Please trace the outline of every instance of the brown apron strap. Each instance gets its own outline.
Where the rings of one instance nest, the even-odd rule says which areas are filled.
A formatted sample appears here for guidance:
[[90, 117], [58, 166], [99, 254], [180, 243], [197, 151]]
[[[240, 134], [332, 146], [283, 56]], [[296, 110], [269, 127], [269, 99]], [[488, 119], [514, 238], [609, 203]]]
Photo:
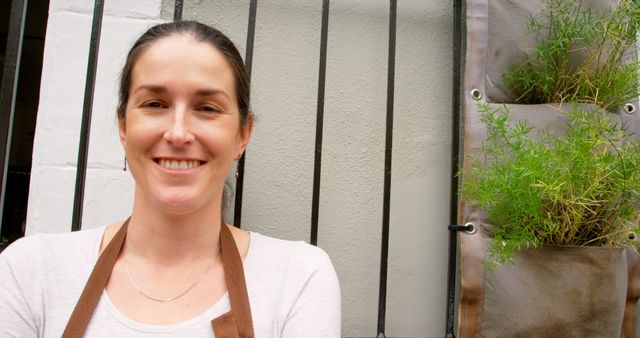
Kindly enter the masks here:
[[[220, 338], [254, 338], [253, 325], [242, 263], [236, 244], [230, 231], [223, 220], [220, 233], [221, 256], [223, 263], [226, 283], [229, 295], [231, 310], [211, 321], [214, 334]], [[108, 280], [116, 260], [123, 246], [126, 235], [129, 219], [127, 219], [114, 237], [99, 257], [80, 297], [73, 311], [62, 336], [64, 338], [82, 338]]]
[[242, 263], [236, 244], [230, 231], [227, 226], [222, 226], [220, 234], [221, 256], [224, 263], [225, 280], [229, 295], [231, 310], [219, 317], [211, 321], [212, 327], [216, 337], [225, 337], [254, 338], [251, 312]]
[[93, 314], [95, 308], [105, 287], [124, 242], [130, 217], [128, 218], [99, 257], [96, 263], [81, 295], [73, 311], [62, 336], [64, 338], [79, 338], [83, 337], [84, 333]]

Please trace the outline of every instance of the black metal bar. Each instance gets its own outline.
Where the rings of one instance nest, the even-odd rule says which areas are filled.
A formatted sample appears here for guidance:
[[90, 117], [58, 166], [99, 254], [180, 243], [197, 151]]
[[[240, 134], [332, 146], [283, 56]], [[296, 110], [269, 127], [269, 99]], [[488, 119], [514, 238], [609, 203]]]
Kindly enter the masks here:
[[321, 165], [322, 149], [323, 129], [324, 109], [327, 51], [328, 29], [329, 10], [330, 0], [323, 0], [321, 30], [319, 72], [316, 125], [315, 151], [314, 164], [313, 189], [312, 198], [311, 230], [310, 241], [311, 245], [317, 245], [318, 231], [319, 205], [320, 186], [321, 176]]
[[183, 8], [183, 0], [175, 0], [174, 9], [174, 16], [173, 20], [176, 21], [180, 21], [182, 20]]
[[[452, 98], [452, 126], [451, 149], [451, 174], [450, 197], [450, 213], [449, 224], [457, 224], [458, 210], [458, 186], [459, 184], [457, 172], [459, 170], [460, 142], [461, 79], [462, 41], [462, 0], [453, 0], [453, 7], [454, 16], [453, 29], [453, 75]], [[457, 263], [457, 231], [449, 231], [449, 246], [446, 313], [446, 338], [455, 338], [454, 328], [455, 314], [456, 281]]]
[[[254, 44], [255, 31], [257, 7], [257, 0], [251, 0], [250, 5], [248, 21], [247, 37], [245, 55], [245, 65], [249, 78], [251, 78], [252, 63]], [[236, 188], [234, 208], [234, 225], [239, 228], [241, 227], [242, 200], [243, 196], [243, 189], [245, 166], [246, 150], [238, 161], [237, 170], [238, 175], [236, 181]]]
[[27, 8], [27, 0], [13, 0], [11, 5], [9, 27], [5, 55], [2, 80], [0, 88], [0, 159], [3, 163], [0, 167], [0, 221], [3, 216], [11, 143], [17, 89], [21, 59], [22, 48]]
[[384, 337], [385, 331], [386, 301], [387, 278], [389, 231], [390, 205], [391, 179], [393, 123], [394, 104], [395, 68], [396, 36], [397, 0], [390, 0], [389, 31], [387, 94], [387, 103], [386, 126], [385, 149], [384, 184], [382, 230], [380, 272], [379, 299], [378, 310], [378, 337]]
[[95, 0], [89, 50], [83, 107], [77, 165], [75, 190], [72, 223], [72, 231], [77, 231], [81, 229], [84, 197], [84, 191], [86, 175], [88, 152], [93, 101], [97, 63], [104, 6], [104, 0]]

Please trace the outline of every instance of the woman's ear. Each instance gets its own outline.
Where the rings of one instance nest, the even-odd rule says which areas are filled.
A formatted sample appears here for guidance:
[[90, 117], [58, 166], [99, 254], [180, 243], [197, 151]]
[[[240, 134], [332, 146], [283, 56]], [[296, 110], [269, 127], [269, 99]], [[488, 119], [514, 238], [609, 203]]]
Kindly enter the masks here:
[[118, 120], [119, 138], [121, 143], [123, 147], [126, 145], [126, 129], [125, 118], [119, 118]]
[[252, 135], [253, 127], [254, 120], [252, 112], [248, 112], [246, 124], [240, 128], [239, 138], [238, 143], [238, 154], [242, 154], [244, 152], [248, 145]]

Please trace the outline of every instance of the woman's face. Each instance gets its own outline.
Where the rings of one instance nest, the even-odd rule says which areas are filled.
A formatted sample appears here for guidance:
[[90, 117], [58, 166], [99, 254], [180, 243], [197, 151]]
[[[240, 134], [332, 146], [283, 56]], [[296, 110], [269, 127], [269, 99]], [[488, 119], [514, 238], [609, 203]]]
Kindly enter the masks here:
[[129, 100], [127, 104], [125, 119], [119, 122], [120, 138], [126, 153], [128, 164], [136, 182], [136, 198], [144, 198], [154, 207], [170, 213], [182, 214], [220, 205], [224, 182], [233, 160], [243, 152], [251, 136], [251, 124], [241, 128], [232, 70], [225, 58], [217, 49], [205, 42], [199, 42], [187, 35], [175, 35], [158, 40], [141, 53], [133, 68]]

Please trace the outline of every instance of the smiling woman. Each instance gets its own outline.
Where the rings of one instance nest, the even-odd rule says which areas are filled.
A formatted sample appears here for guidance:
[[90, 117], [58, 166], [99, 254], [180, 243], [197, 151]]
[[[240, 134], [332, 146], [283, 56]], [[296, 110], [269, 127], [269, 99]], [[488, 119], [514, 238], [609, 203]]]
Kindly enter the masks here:
[[154, 26], [138, 39], [128, 54], [121, 78], [119, 102], [117, 110], [120, 139], [136, 184], [132, 215], [125, 222], [69, 234], [39, 235], [21, 239], [5, 250], [0, 257], [0, 317], [13, 325], [0, 328], [0, 336], [33, 337], [150, 337], [340, 337], [340, 292], [336, 274], [325, 251], [301, 242], [288, 242], [237, 229], [224, 223], [221, 209], [225, 179], [232, 165], [246, 149], [252, 134], [253, 118], [249, 108], [249, 83], [240, 55], [231, 41], [216, 29], [193, 21], [183, 21]]
[[233, 159], [239, 158], [249, 142], [252, 126], [251, 112], [246, 111], [245, 123], [241, 124], [241, 116], [236, 97], [233, 71], [222, 53], [215, 47], [204, 41], [199, 41], [192, 36], [181, 34], [159, 39], [149, 48], [141, 52], [131, 70], [130, 94], [119, 123], [120, 135], [131, 171], [136, 180], [136, 196], [140, 195], [134, 208], [152, 208], [190, 214], [200, 219], [219, 219], [210, 205], [221, 205], [222, 188]]

